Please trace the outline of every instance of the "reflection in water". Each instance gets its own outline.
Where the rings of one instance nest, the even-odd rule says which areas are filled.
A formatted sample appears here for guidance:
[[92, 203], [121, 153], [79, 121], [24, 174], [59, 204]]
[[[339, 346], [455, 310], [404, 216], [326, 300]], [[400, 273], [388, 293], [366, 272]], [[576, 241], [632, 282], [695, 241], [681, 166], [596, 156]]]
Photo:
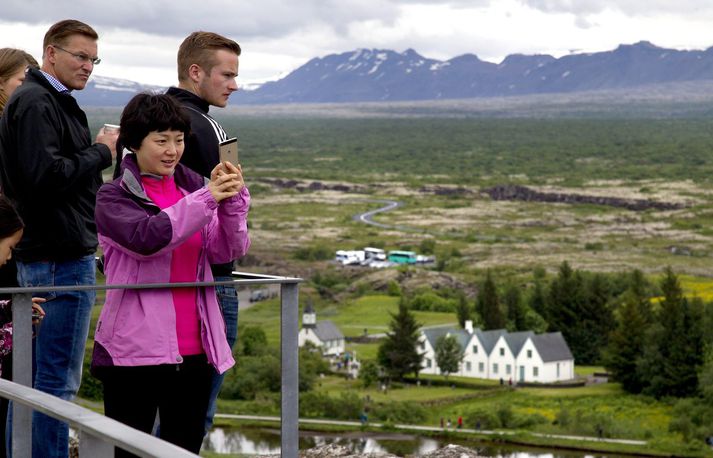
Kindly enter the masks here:
[[[299, 449], [306, 449], [318, 447], [330, 444], [336, 444], [344, 446], [356, 453], [366, 453], [385, 452], [400, 455], [419, 453], [423, 454], [437, 449], [441, 446], [436, 440], [403, 434], [375, 434], [365, 435], [361, 433], [354, 433], [334, 434], [324, 433], [316, 434], [300, 432]], [[204, 440], [203, 450], [227, 454], [276, 454], [280, 452], [280, 430], [265, 429], [243, 428], [239, 430], [235, 429], [214, 428]]]
[[[346, 447], [355, 453], [371, 453], [382, 452], [402, 456], [413, 454], [424, 454], [458, 441], [440, 441], [408, 434], [399, 434], [363, 433], [359, 432], [335, 434], [323, 433], [300, 432], [299, 448], [303, 450], [330, 444], [337, 444]], [[214, 428], [204, 440], [203, 450], [226, 454], [267, 455], [280, 453], [280, 431], [276, 429], [250, 428], [233, 429], [221, 428]], [[597, 455], [572, 452], [547, 451], [542, 449], [533, 449], [525, 447], [480, 445], [472, 443], [459, 443], [462, 445], [474, 449], [483, 457], [500, 458], [617, 458], [617, 455]]]

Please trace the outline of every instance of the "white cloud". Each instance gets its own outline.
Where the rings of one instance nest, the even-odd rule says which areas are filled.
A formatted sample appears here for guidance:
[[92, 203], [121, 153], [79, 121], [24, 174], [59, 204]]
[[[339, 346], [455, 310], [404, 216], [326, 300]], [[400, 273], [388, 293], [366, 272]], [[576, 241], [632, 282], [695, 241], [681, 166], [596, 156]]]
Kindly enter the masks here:
[[619, 45], [647, 40], [662, 47], [704, 49], [713, 45], [713, 2], [693, 0], [429, 0], [265, 0], [258, 2], [236, 2], [232, 0], [203, 0], [199, 2], [183, 0], [127, 0], [97, 3], [89, 0], [3, 0], [3, 15], [0, 21], [0, 45], [21, 47], [40, 59], [42, 37], [51, 23], [67, 17], [73, 17], [91, 24], [100, 33], [99, 53], [104, 62], [94, 70], [100, 75], [120, 77], [153, 84], [168, 85], [176, 83], [175, 53], [182, 39], [193, 30], [209, 30], [224, 34], [238, 41], [243, 49], [238, 84], [263, 81], [291, 71], [312, 58], [364, 48], [390, 49], [400, 52], [410, 48], [429, 58], [445, 60], [467, 53], [477, 54], [482, 60], [498, 62], [512, 53], [565, 55], [571, 51], [588, 52], [611, 50]]
[[518, 0], [524, 5], [549, 13], [553, 12], [570, 13], [578, 16], [583, 15], [599, 14], [608, 11], [617, 11], [631, 17], [657, 16], [661, 14], [667, 14], [689, 17], [698, 14], [713, 14], [713, 3], [706, 0], [579, 0]]

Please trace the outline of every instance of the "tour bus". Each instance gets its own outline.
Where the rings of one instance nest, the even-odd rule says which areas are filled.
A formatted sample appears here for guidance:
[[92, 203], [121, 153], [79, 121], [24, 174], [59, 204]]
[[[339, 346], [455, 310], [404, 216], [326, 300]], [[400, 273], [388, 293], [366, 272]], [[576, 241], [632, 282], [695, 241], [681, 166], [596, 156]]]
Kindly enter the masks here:
[[337, 250], [336, 253], [335, 260], [343, 265], [359, 264], [364, 261], [365, 258], [363, 250]]
[[411, 251], [406, 251], [394, 250], [388, 252], [388, 260], [395, 263], [400, 264], [414, 264], [417, 262], [417, 258], [416, 253]]
[[386, 257], [385, 251], [383, 249], [370, 247], [365, 247], [364, 249], [366, 260], [370, 260], [385, 261]]

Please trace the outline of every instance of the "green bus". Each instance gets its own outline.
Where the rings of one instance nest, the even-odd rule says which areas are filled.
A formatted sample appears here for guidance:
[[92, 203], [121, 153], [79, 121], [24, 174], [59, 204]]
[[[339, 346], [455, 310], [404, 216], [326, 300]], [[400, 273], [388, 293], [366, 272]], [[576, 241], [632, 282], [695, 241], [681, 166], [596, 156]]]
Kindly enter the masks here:
[[411, 251], [406, 251], [394, 250], [388, 252], [388, 260], [395, 263], [400, 264], [414, 264], [417, 262], [417, 258], [416, 253]]

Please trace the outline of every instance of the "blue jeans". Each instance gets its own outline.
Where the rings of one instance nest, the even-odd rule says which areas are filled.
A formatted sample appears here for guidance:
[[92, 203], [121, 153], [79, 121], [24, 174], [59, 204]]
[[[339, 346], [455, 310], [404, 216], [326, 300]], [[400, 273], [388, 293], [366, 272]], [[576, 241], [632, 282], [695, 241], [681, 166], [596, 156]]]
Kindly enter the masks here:
[[[226, 335], [228, 343], [233, 349], [237, 339], [238, 315], [238, 307], [239, 305], [237, 291], [233, 285], [216, 285], [216, 291], [218, 302], [221, 308], [226, 327]], [[217, 398], [224, 378], [226, 373], [220, 374], [214, 372], [205, 425], [206, 434], [212, 428], [213, 420], [217, 406]], [[214, 279], [216, 281], [224, 281], [233, 280], [233, 277], [225, 277], [219, 276]]]
[[[91, 310], [96, 298], [95, 291], [75, 291], [69, 292], [48, 293], [43, 295], [47, 300], [42, 306], [46, 314], [39, 327], [36, 339], [34, 388], [65, 400], [72, 400], [77, 393], [81, 382], [82, 368], [90, 321]], [[72, 261], [24, 263], [17, 261], [18, 281], [21, 286], [50, 286], [95, 285], [95, 256], [90, 255]], [[41, 458], [68, 457], [68, 425], [36, 411], [33, 414], [33, 440], [32, 447], [33, 457]]]

